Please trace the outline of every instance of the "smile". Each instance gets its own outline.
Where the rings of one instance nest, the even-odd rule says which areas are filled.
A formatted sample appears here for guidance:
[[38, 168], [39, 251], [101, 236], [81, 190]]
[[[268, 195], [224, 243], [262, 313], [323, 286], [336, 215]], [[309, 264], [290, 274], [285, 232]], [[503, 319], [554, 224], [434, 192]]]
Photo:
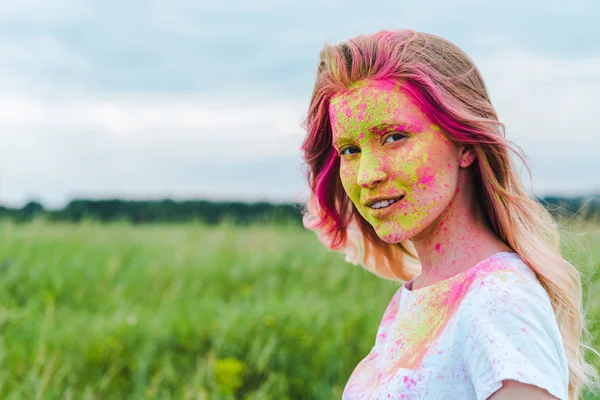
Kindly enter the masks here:
[[372, 204], [368, 207], [374, 210], [378, 210], [382, 208], [386, 208], [390, 206], [396, 202], [401, 200], [404, 198], [404, 194], [396, 199], [382, 200]]
[[369, 207], [371, 215], [374, 217], [382, 217], [392, 212], [396, 209], [398, 204], [401, 204], [405, 196], [404, 195], [396, 199], [385, 200], [375, 203]]
[[396, 199], [384, 200], [377, 202], [370, 206], [370, 208], [375, 209], [387, 208], [388, 207], [394, 203], [402, 199], [403, 197], [404, 196], [401, 197]]

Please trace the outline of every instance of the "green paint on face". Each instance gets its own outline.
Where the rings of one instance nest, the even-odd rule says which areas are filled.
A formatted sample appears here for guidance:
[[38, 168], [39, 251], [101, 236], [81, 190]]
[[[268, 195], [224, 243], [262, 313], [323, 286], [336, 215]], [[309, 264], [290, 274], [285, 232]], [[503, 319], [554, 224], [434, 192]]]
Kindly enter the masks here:
[[[411, 238], [435, 220], [448, 205], [456, 191], [458, 171], [458, 149], [444, 134], [442, 130], [425, 116], [400, 89], [400, 85], [373, 81], [362, 81], [349, 90], [332, 97], [329, 110], [333, 134], [333, 145], [340, 154], [340, 177], [345, 191], [363, 218], [369, 222], [384, 241], [391, 243], [397, 243]], [[403, 199], [387, 208], [375, 210], [365, 205], [366, 201], [376, 196], [396, 198], [403, 195]]]

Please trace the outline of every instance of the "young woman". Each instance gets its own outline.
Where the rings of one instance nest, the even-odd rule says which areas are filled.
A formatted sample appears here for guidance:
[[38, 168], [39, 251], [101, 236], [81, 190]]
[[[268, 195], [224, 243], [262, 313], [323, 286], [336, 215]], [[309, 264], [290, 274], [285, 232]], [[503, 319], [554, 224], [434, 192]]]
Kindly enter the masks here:
[[384, 312], [372, 350], [355, 368], [346, 385], [343, 400], [366, 399], [577, 399], [584, 386], [596, 388], [598, 373], [583, 359], [584, 349], [593, 350], [581, 340], [587, 332], [582, 304], [582, 285], [578, 270], [560, 255], [557, 227], [549, 213], [526, 193], [507, 150], [513, 151], [489, 98], [483, 79], [469, 57], [451, 42], [431, 34], [402, 30], [359, 36], [334, 46], [326, 44], [320, 55], [320, 62], [306, 124], [307, 136], [302, 146], [312, 193], [304, 217], [305, 226], [316, 231], [324, 244], [347, 255], [346, 259], [381, 277], [403, 283]]

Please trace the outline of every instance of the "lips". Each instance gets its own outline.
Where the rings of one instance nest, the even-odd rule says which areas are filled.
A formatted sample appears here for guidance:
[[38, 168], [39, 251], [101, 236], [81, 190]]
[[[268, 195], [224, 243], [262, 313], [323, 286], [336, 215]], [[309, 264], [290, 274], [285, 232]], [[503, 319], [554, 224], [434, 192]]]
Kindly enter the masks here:
[[380, 208], [374, 208], [368, 207], [368, 212], [372, 218], [379, 219], [377, 220], [382, 220], [391, 216], [398, 212], [406, 207], [406, 202], [402, 201], [405, 197], [403, 195], [399, 200], [395, 201], [387, 206]]
[[386, 208], [403, 199], [405, 195], [403, 195], [396, 198], [382, 199], [383, 200], [372, 201], [368, 202], [367, 205], [370, 209], [377, 210]]

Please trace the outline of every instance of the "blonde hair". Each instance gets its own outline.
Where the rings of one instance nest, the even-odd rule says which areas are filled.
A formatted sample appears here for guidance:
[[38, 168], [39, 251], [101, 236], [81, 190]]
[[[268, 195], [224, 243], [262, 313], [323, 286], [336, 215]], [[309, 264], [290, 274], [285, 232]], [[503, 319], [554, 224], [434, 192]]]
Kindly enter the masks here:
[[401, 282], [408, 281], [421, 272], [418, 258], [410, 242], [388, 244], [379, 238], [370, 224], [362, 218], [344, 191], [339, 176], [339, 160], [333, 148], [328, 109], [331, 97], [363, 79], [403, 81], [402, 89], [416, 105], [456, 143], [474, 146], [477, 157], [474, 170], [475, 193], [494, 233], [515, 251], [534, 272], [549, 295], [563, 340], [569, 368], [569, 399], [577, 400], [584, 386], [593, 389], [600, 387], [598, 372], [584, 360], [584, 348], [598, 353], [584, 341], [583, 334], [588, 335], [582, 303], [582, 285], [579, 270], [562, 256], [559, 247], [560, 237], [557, 224], [544, 206], [528, 195], [509, 156], [509, 149], [517, 155], [531, 173], [524, 158], [505, 137], [505, 126], [499, 121], [480, 73], [470, 58], [454, 44], [436, 35], [408, 30], [390, 31], [384, 30], [371, 35], [361, 35], [336, 45], [326, 44], [321, 52], [315, 85], [305, 125], [307, 135], [302, 146], [304, 159], [308, 167], [307, 177], [312, 192], [303, 215], [304, 226], [315, 231], [326, 247], [346, 254], [346, 261], [361, 265], [367, 270], [383, 278]]

